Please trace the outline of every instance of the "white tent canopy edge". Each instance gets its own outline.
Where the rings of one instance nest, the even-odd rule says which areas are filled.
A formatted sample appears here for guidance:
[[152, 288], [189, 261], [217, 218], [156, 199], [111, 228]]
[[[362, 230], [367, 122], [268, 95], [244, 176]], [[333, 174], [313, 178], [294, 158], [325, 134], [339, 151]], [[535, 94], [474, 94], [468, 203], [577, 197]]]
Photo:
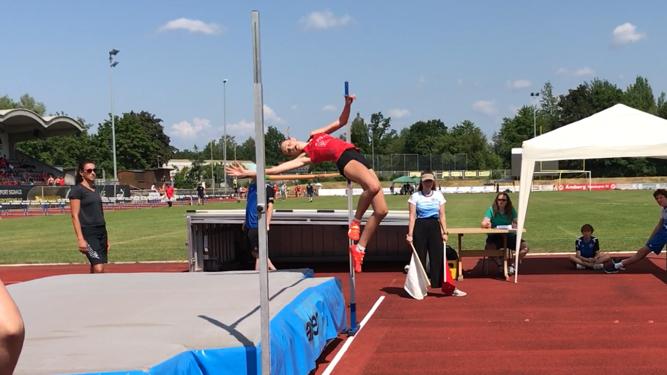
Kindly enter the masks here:
[[[533, 177], [535, 162], [541, 161], [627, 157], [667, 157], [667, 120], [622, 104], [618, 104], [588, 117], [526, 141], [522, 143], [522, 157], [520, 179], [518, 221], [516, 241], [516, 249], [520, 248]], [[518, 282], [519, 264], [519, 254], [517, 250], [515, 262], [515, 283]]]

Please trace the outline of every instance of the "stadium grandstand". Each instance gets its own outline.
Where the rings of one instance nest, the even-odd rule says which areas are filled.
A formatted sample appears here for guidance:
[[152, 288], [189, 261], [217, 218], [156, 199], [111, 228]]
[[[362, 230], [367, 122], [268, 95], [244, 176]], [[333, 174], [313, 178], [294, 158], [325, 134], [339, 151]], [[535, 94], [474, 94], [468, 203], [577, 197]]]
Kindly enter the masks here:
[[84, 130], [83, 125], [73, 118], [66, 116], [42, 116], [31, 110], [19, 108], [0, 110], [0, 198], [26, 198], [21, 196], [17, 196], [19, 191], [25, 191], [27, 187], [38, 185], [65, 185], [65, 175], [62, 171], [24, 154], [16, 149], [16, 144], [23, 141], [35, 139], [43, 139], [58, 136], [63, 136], [76, 134]]

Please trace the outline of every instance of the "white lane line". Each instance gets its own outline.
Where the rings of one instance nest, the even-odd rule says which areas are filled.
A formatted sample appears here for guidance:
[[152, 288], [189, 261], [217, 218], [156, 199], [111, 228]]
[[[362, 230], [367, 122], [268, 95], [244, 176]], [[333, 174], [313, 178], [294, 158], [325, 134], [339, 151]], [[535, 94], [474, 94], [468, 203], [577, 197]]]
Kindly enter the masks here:
[[367, 322], [377, 309], [384, 299], [386, 297], [381, 295], [361, 322], [358, 330], [355, 335], [348, 338], [343, 345], [334, 358], [321, 375], [330, 375], [333, 371], [335, 367], [347, 350], [354, 340], [360, 333], [363, 328]]

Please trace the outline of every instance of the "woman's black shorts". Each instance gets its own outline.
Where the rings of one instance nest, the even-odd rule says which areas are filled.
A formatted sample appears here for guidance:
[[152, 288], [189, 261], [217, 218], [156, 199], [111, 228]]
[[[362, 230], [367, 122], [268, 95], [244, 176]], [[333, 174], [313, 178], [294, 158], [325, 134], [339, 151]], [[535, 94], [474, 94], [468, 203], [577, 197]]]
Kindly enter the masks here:
[[340, 156], [336, 163], [337, 168], [342, 176], [347, 178], [344, 173], [344, 168], [350, 161], [355, 160], [359, 162], [365, 166], [369, 169], [372, 169], [372, 165], [368, 161], [358, 150], [354, 149], [348, 149]]
[[87, 226], [81, 228], [84, 239], [87, 241], [89, 246], [86, 255], [91, 265], [102, 264], [108, 263], [108, 257], [107, 248], [108, 238], [106, 228], [103, 224], [99, 226]]

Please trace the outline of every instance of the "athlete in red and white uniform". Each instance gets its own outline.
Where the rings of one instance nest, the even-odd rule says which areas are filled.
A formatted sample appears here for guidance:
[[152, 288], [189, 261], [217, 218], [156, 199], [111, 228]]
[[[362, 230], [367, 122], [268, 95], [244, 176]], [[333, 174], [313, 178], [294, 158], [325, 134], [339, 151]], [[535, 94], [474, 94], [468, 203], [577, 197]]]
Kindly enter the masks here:
[[[310, 164], [319, 163], [329, 161], [335, 162], [340, 173], [349, 180], [362, 186], [363, 192], [360, 196], [354, 218], [349, 226], [348, 235], [351, 240], [359, 241], [348, 249], [352, 255], [356, 272], [361, 272], [361, 267], [365, 253], [366, 246], [382, 220], [386, 215], [388, 210], [381, 185], [370, 164], [353, 144], [341, 140], [330, 135], [348, 122], [351, 105], [355, 98], [354, 96], [346, 96], [343, 111], [337, 120], [326, 126], [311, 132], [309, 140], [305, 142], [299, 141], [291, 137], [281, 143], [280, 147], [283, 154], [294, 157], [294, 159], [266, 169], [265, 174], [278, 174]], [[239, 177], [254, 177], [256, 172], [247, 170], [240, 165], [226, 167], [228, 175]], [[361, 221], [365, 212], [369, 206], [373, 206], [373, 213], [367, 220], [364, 231], [360, 230]]]

